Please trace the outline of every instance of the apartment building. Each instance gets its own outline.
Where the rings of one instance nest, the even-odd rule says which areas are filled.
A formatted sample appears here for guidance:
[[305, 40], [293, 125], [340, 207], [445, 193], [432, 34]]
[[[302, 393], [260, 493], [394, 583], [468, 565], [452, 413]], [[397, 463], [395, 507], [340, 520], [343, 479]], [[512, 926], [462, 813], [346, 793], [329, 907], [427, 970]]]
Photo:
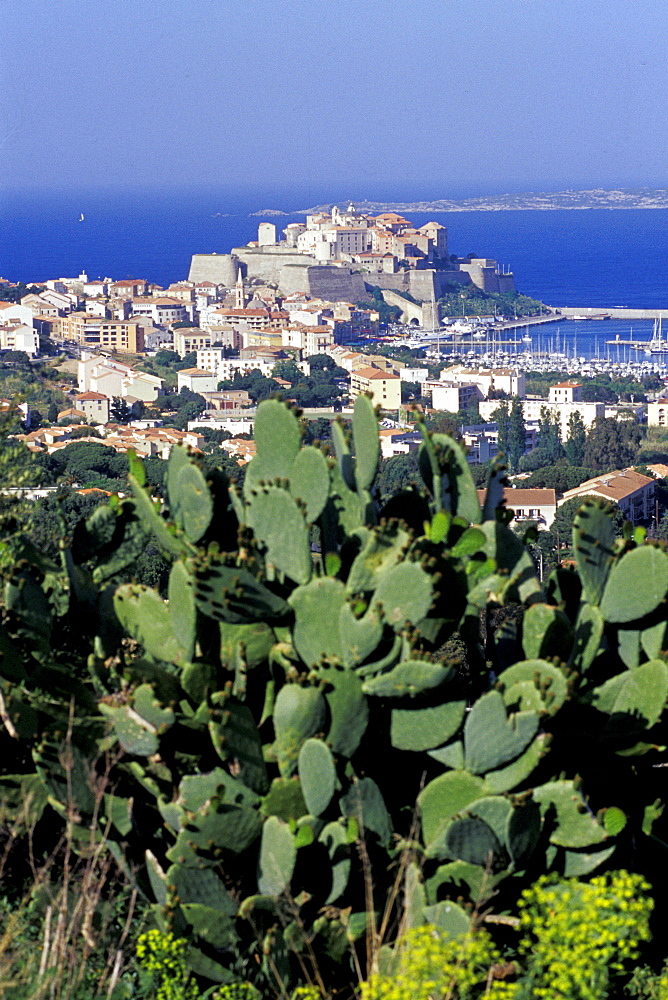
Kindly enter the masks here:
[[[554, 489], [538, 489], [504, 488], [503, 493], [503, 504], [514, 511], [514, 520], [519, 522], [524, 521], [534, 521], [540, 530], [549, 530], [556, 516], [557, 504], [556, 493]], [[486, 492], [485, 490], [477, 490], [480, 503], [484, 504]]]
[[[522, 401], [523, 417], [526, 423], [540, 421], [543, 409], [558, 416], [561, 441], [566, 441], [569, 433], [569, 423], [571, 415], [576, 412], [580, 414], [586, 429], [590, 429], [596, 419], [605, 415], [605, 404], [596, 402], [553, 402], [543, 399], [528, 398]], [[490, 420], [500, 404], [500, 400], [484, 400], [479, 403], [479, 414], [485, 420]]]
[[216, 391], [218, 386], [218, 377], [214, 374], [205, 370], [197, 368], [188, 368], [190, 369], [180, 370], [177, 374], [177, 385], [179, 393], [182, 388], [186, 388], [193, 392], [199, 393], [212, 392]]
[[153, 401], [161, 393], [163, 380], [159, 377], [135, 370], [130, 366], [103, 355], [96, 355], [78, 362], [78, 383], [80, 391], [100, 393], [109, 399], [116, 397], [129, 397], [147, 402]]
[[19, 323], [1, 324], [2, 315], [0, 312], [0, 350], [15, 351], [21, 351], [34, 358], [39, 352], [39, 334], [33, 327]]
[[185, 302], [175, 298], [163, 297], [145, 298], [132, 298], [132, 316], [149, 316], [156, 325], [163, 326], [170, 326], [178, 322], [194, 321], [194, 303], [189, 301]]
[[352, 398], [363, 393], [370, 393], [373, 403], [387, 410], [398, 410], [401, 405], [401, 381], [399, 376], [389, 372], [385, 372], [370, 366], [354, 370], [351, 374], [350, 393]]
[[564, 493], [562, 503], [575, 497], [595, 496], [615, 502], [620, 508], [628, 521], [635, 524], [641, 521], [648, 521], [653, 517], [656, 497], [655, 480], [639, 473], [632, 468], [606, 473], [588, 480], [577, 487]]
[[473, 406], [483, 398], [479, 387], [472, 383], [465, 383], [447, 382], [439, 380], [425, 380], [422, 384], [422, 395], [431, 398], [433, 409], [454, 413]]
[[443, 369], [440, 376], [442, 380], [449, 382], [460, 382], [478, 385], [485, 400], [492, 391], [502, 391], [511, 397], [525, 398], [525, 374], [518, 369], [504, 368], [469, 368], [463, 365], [456, 365]]
[[193, 352], [208, 348], [214, 343], [214, 335], [209, 331], [205, 331], [198, 327], [188, 327], [184, 328], [178, 328], [173, 331], [173, 349], [182, 358]]
[[92, 347], [127, 353], [143, 353], [145, 325], [135, 320], [120, 320], [94, 316], [83, 313], [73, 313], [60, 319], [61, 337], [65, 340], [69, 340]]
[[75, 405], [76, 409], [84, 414], [87, 422], [92, 423], [105, 424], [109, 422], [110, 408], [110, 399], [102, 393], [90, 391], [75, 396]]

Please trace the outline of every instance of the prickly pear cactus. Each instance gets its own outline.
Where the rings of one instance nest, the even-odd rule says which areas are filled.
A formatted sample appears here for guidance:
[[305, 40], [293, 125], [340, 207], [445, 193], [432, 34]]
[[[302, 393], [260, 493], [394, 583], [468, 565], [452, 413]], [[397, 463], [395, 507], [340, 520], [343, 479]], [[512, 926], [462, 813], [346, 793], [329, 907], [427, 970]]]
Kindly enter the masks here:
[[[303, 443], [299, 414], [275, 399], [259, 405], [255, 432], [257, 448], [241, 491], [218, 475], [207, 477], [192, 454], [173, 448], [163, 502], [148, 495], [140, 462], [131, 462], [132, 500], [111, 503], [78, 529], [59, 567], [23, 545], [7, 578], [0, 634], [0, 690], [15, 740], [24, 741], [34, 762], [33, 779], [62, 817], [74, 806], [82, 831], [97, 821], [114, 855], [133, 870], [159, 921], [189, 939], [191, 967], [202, 977], [221, 984], [249, 978], [267, 993], [303, 982], [306, 954], [327, 968], [337, 989], [351, 983], [352, 948], [362, 963], [374, 912], [388, 911], [395, 926], [403, 906], [411, 926], [432, 921], [454, 936], [467, 931], [474, 903], [510, 910], [527, 880], [547, 871], [583, 876], [610, 859], [641, 871], [655, 855], [644, 847], [668, 839], [660, 801], [668, 678], [666, 647], [667, 552], [636, 537], [615, 540], [608, 508], [587, 500], [574, 525], [575, 570], [559, 569], [543, 592], [528, 554], [498, 512], [502, 467], [495, 465], [481, 509], [463, 449], [452, 439], [424, 431], [419, 463], [429, 493], [406, 492], [381, 508], [373, 489], [380, 455], [376, 415], [368, 398], [357, 398], [350, 426], [333, 422], [333, 455]], [[131, 582], [131, 565], [149, 536], [172, 563], [166, 595]], [[73, 669], [52, 652], [64, 623], [77, 623], [88, 652]], [[490, 614], [506, 603], [525, 606], [509, 633], [494, 633]], [[98, 803], [94, 777], [104, 755], [112, 762], [107, 794]], [[394, 883], [397, 858], [405, 850], [412, 858], [398, 895]], [[443, 645], [455, 637], [462, 656], [448, 658]]]

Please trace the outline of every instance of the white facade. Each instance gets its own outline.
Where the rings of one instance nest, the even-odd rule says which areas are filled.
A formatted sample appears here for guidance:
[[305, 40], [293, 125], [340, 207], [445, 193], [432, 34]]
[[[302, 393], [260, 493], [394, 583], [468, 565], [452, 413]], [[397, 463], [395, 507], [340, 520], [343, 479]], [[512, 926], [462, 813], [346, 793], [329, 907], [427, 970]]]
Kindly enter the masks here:
[[215, 374], [197, 368], [181, 370], [177, 374], [177, 385], [179, 393], [184, 386], [193, 392], [199, 393], [216, 391], [219, 379]]
[[442, 410], [453, 413], [467, 408], [482, 398], [482, 394], [478, 386], [471, 384], [446, 383], [439, 380], [427, 380], [422, 383], [422, 394], [431, 396], [433, 409]]
[[428, 380], [428, 369], [424, 368], [404, 368], [399, 371], [401, 380], [405, 382], [413, 382], [422, 383]]
[[668, 399], [663, 398], [647, 404], [647, 420], [648, 426], [653, 426], [664, 427], [668, 426]]
[[33, 311], [27, 306], [6, 302], [0, 302], [0, 323], [5, 324], [19, 323], [31, 327], [33, 326]]
[[[558, 414], [559, 420], [561, 441], [566, 441], [569, 433], [569, 421], [572, 414], [576, 412], [580, 414], [586, 429], [590, 429], [596, 419], [605, 415], [605, 404], [596, 402], [552, 403], [545, 400], [524, 399], [522, 403], [523, 417], [525, 422], [541, 420], [541, 410]], [[502, 403], [498, 400], [486, 400], [479, 403], [479, 412], [481, 417], [486, 420], [492, 419], [492, 415]]]
[[0, 350], [22, 351], [34, 358], [39, 352], [39, 334], [30, 326], [20, 324], [18, 325], [12, 325], [0, 326]]
[[456, 365], [441, 371], [441, 379], [449, 382], [472, 383], [478, 385], [482, 394], [486, 399], [491, 391], [504, 391], [508, 396], [523, 398], [525, 394], [525, 374], [517, 369], [494, 369], [468, 368], [462, 365]]

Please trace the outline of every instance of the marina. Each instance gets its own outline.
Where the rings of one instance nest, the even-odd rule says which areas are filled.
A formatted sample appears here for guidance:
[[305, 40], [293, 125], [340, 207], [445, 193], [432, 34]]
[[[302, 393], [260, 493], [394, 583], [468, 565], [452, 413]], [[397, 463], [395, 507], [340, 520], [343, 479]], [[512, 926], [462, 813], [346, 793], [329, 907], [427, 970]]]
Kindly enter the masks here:
[[628, 374], [638, 378], [648, 374], [668, 374], [668, 343], [660, 332], [661, 325], [659, 319], [609, 319], [604, 323], [555, 317], [548, 327], [536, 317], [524, 322], [472, 326], [471, 332], [458, 333], [453, 324], [440, 330], [427, 331], [405, 328], [405, 338], [397, 330], [392, 338], [393, 343], [402, 342], [412, 348], [422, 348], [431, 362], [443, 361], [479, 365], [511, 365], [526, 371], [559, 371], [569, 375], [583, 375], [607, 372], [613, 375]]

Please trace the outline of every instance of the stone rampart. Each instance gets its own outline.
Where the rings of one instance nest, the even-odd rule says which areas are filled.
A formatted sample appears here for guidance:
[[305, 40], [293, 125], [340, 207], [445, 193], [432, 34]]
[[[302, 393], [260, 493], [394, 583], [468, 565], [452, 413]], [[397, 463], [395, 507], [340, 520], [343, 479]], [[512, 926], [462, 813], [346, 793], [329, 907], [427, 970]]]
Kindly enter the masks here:
[[377, 286], [384, 290], [388, 290], [409, 292], [413, 297], [423, 302], [430, 301], [432, 297], [439, 298], [443, 294], [449, 284], [460, 284], [469, 285], [471, 281], [469, 275], [463, 272], [452, 270], [444, 271], [430, 270], [401, 271], [393, 274], [377, 273], [363, 275], [367, 286]]
[[[281, 274], [283, 269], [289, 266], [305, 269], [316, 261], [313, 257], [290, 250], [281, 250], [276, 247], [266, 247], [260, 250], [251, 248], [241, 247], [233, 249], [233, 253], [245, 266], [245, 276], [249, 278], [258, 278], [264, 282], [272, 282], [278, 285], [283, 290], [281, 282]], [[307, 289], [294, 289], [301, 291]]]
[[351, 269], [328, 266], [313, 266], [308, 268], [308, 278], [311, 296], [333, 302], [338, 301], [346, 301], [356, 303], [370, 299], [362, 274]]
[[215, 284], [221, 284], [232, 288], [236, 283], [238, 271], [238, 258], [232, 254], [213, 254], [192, 254], [191, 263], [188, 280], [196, 283], [209, 280]]
[[385, 302], [389, 305], [399, 307], [402, 311], [401, 322], [409, 322], [415, 319], [422, 327], [423, 323], [423, 306], [414, 303], [402, 297], [398, 292], [385, 288], [382, 292], [382, 296]]

